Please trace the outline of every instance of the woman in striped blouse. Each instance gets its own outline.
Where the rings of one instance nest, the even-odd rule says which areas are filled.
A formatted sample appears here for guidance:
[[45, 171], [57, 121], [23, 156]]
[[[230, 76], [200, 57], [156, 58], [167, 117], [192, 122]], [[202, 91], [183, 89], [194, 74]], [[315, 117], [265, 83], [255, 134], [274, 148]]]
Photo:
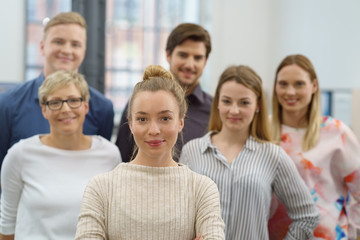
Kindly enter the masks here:
[[244, 239], [249, 240], [269, 239], [267, 225], [270, 214], [270, 205], [273, 192], [287, 206], [288, 212], [294, 221], [290, 228], [286, 239], [311, 239], [313, 230], [317, 226], [318, 214], [310, 195], [294, 164], [284, 151], [277, 145], [270, 143], [270, 135], [266, 107], [261, 78], [249, 67], [240, 65], [227, 68], [221, 75], [215, 94], [210, 117], [209, 128], [210, 132], [201, 138], [195, 139], [187, 143], [182, 150], [180, 161], [188, 166], [193, 170], [209, 177], [216, 182], [219, 189], [222, 212], [222, 216], [225, 222], [225, 235], [228, 240]]
[[174, 161], [172, 151], [178, 136], [184, 125], [184, 119], [187, 107], [185, 96], [185, 92], [169, 72], [159, 66], [148, 66], [145, 71], [142, 81], [136, 84], [132, 95], [129, 101], [128, 114], [129, 126], [134, 138], [137, 148], [137, 154], [131, 162], [121, 164], [111, 172], [97, 176], [90, 181], [85, 191], [77, 230], [76, 239], [127, 239], [131, 240], [142, 239], [174, 239], [189, 240], [195, 239], [224, 240], [224, 223], [221, 218], [219, 194], [216, 184], [209, 178], [191, 171], [188, 167]]

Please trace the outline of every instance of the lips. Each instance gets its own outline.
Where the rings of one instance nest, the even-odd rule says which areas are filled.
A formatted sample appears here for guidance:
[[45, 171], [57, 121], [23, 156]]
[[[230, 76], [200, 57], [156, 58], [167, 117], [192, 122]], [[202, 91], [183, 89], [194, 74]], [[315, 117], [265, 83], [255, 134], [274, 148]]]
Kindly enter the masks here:
[[182, 72], [184, 76], [184, 77], [189, 78], [191, 78], [194, 74], [190, 72]]
[[298, 100], [296, 99], [288, 99], [284, 101], [286, 102], [286, 104], [291, 106], [296, 104]]
[[70, 123], [76, 118], [74, 117], [64, 117], [66, 118], [61, 118], [57, 120], [59, 121], [66, 124]]
[[180, 72], [185, 76], [183, 77], [190, 78], [196, 74], [196, 72], [189, 69], [180, 69]]
[[64, 57], [58, 57], [59, 60], [63, 62], [69, 62], [73, 61], [72, 58]]
[[164, 140], [149, 140], [151, 141], [146, 141], [146, 143], [152, 147], [157, 147], [161, 145], [166, 141]]
[[227, 119], [232, 122], [236, 122], [242, 120], [240, 118], [232, 117], [228, 117]]

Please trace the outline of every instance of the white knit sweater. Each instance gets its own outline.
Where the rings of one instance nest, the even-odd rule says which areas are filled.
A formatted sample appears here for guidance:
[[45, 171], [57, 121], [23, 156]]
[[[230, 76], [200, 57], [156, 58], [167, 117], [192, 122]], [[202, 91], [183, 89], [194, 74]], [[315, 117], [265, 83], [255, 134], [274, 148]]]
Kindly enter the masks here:
[[187, 240], [194, 239], [200, 232], [205, 239], [224, 239], [224, 224], [220, 212], [219, 194], [216, 184], [209, 178], [191, 171], [187, 166], [181, 165], [177, 167], [148, 167], [126, 163], [122, 163], [112, 171], [95, 177], [89, 183], [84, 194], [76, 235], [76, 239], [158, 239], [176, 239]]

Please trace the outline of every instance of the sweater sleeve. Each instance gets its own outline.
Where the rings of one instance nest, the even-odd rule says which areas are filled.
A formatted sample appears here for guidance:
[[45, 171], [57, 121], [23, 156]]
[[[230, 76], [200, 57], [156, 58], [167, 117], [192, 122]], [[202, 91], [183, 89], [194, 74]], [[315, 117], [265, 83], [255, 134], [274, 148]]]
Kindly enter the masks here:
[[104, 187], [100, 177], [96, 176], [89, 182], [84, 192], [77, 228], [75, 240], [86, 239], [101, 239], [103, 240], [108, 239], [106, 231], [106, 221], [105, 210], [106, 198], [104, 192]]
[[23, 152], [21, 148], [21, 143], [17, 143], [10, 149], [8, 153], [5, 157], [1, 171], [1, 185], [2, 189], [1, 198], [0, 225], [0, 233], [6, 235], [15, 234], [16, 219], [18, 210], [18, 207], [24, 185], [22, 180], [21, 173], [23, 166], [21, 159], [21, 155]]
[[204, 239], [209, 240], [213, 239], [214, 240], [225, 239], [224, 232], [225, 225], [221, 217], [220, 202], [219, 193], [216, 185], [210, 178], [203, 176], [198, 175], [200, 179], [198, 182], [198, 185], [196, 195], [196, 221], [195, 225], [196, 235], [201, 234]]
[[305, 184], [298, 172], [295, 165], [285, 152], [280, 148], [278, 171], [273, 187], [275, 194], [286, 206], [288, 214], [293, 221], [285, 238], [286, 239], [300, 239], [298, 240], [312, 239], [313, 235], [313, 232], [317, 225], [319, 220], [319, 213]]

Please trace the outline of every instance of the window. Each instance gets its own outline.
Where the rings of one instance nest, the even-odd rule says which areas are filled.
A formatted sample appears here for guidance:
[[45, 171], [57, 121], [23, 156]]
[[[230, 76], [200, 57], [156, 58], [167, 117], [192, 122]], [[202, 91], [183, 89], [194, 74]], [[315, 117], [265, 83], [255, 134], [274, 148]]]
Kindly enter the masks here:
[[[199, 23], [209, 30], [210, 22], [210, 13], [212, 0], [106, 0], [106, 27], [105, 85], [105, 96], [113, 101], [115, 113], [115, 124], [119, 123], [122, 110], [126, 103], [130, 95], [135, 84], [142, 79], [142, 73], [146, 66], [152, 64], [158, 64], [168, 68], [168, 64], [166, 60], [165, 47], [167, 38], [172, 29], [181, 22], [188, 22]], [[41, 72], [44, 60], [41, 54], [39, 44], [42, 37], [43, 25], [42, 23], [44, 18], [53, 16], [62, 11], [71, 11], [71, 0], [27, 0], [27, 31], [26, 54], [26, 74], [25, 79], [33, 79]]]
[[60, 12], [67, 11], [71, 11], [71, 0], [27, 0], [26, 9], [27, 16], [26, 17], [27, 24], [26, 29], [26, 38], [25, 69], [25, 79], [30, 80], [38, 76], [42, 70], [44, 60], [40, 50], [40, 42], [43, 36], [43, 20], [47, 17], [51, 17], [55, 15]]
[[154, 64], [158, 64], [168, 68], [165, 51], [167, 37], [175, 26], [182, 22], [190, 22], [199, 23], [208, 29], [210, 17], [211, 1], [207, 0], [135, 0], [107, 0], [106, 38], [106, 63], [105, 90], [106, 96], [113, 100], [116, 115], [115, 124], [119, 123], [121, 112], [127, 101], [135, 84], [142, 79], [142, 74], [147, 65]]

